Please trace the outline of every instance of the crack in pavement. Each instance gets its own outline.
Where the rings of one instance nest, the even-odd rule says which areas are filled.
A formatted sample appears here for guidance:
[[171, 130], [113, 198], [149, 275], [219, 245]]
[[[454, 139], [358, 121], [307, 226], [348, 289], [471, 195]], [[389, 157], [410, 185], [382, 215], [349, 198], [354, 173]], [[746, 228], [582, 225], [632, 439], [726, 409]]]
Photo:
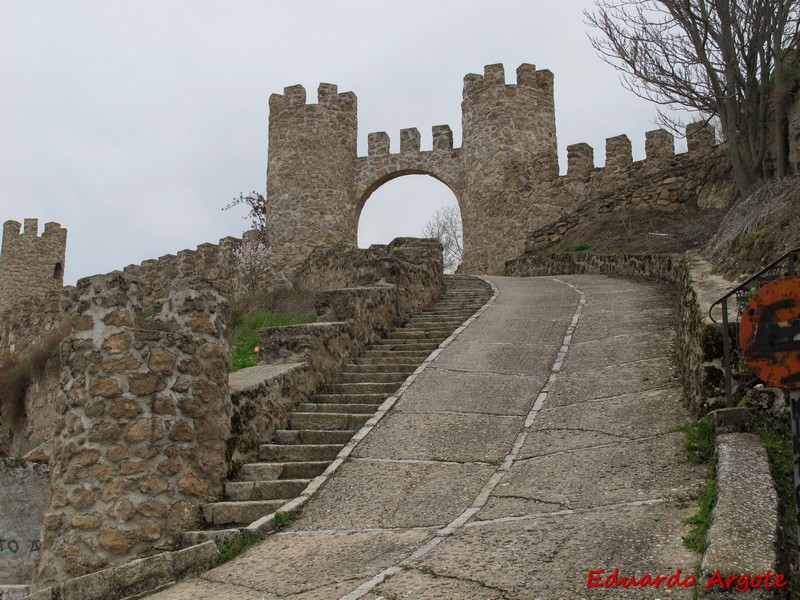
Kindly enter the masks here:
[[473, 465], [496, 466], [499, 461], [462, 461], [438, 459], [398, 459], [384, 458], [362, 457], [352, 457], [351, 461], [397, 464], [445, 465]]
[[518, 458], [515, 462], [522, 462], [540, 458], [550, 457], [583, 451], [593, 450], [616, 446], [629, 442], [640, 442], [658, 438], [676, 433], [676, 431], [669, 431], [637, 438], [629, 438], [607, 443], [580, 447], [562, 450]]
[[403, 570], [415, 570], [424, 575], [433, 577], [435, 579], [440, 579], [473, 584], [490, 591], [499, 593], [502, 597], [497, 600], [511, 600], [508, 595], [508, 591], [501, 588], [488, 585], [484, 581], [472, 579], [464, 577], [459, 577], [452, 575], [446, 575], [438, 573], [432, 570], [426, 572], [422, 570], [425, 567], [423, 566], [415, 569], [409, 567]]
[[675, 500], [674, 498], [654, 498], [643, 500], [629, 501], [607, 504], [601, 504], [571, 509], [570, 508], [555, 511], [536, 513], [525, 515], [500, 517], [493, 519], [474, 521], [466, 524], [464, 528], [470, 528], [487, 526], [501, 523], [540, 519], [549, 517], [582, 514], [601, 509], [635, 507], [656, 505]]

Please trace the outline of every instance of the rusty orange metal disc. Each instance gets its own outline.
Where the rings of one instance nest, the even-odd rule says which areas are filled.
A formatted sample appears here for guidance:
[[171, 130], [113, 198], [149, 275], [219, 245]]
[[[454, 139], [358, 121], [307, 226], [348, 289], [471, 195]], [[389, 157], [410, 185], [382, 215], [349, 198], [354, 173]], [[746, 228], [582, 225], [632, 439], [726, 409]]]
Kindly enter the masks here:
[[774, 280], [761, 287], [749, 301], [743, 312], [739, 329], [739, 341], [740, 349], [747, 365], [759, 379], [770, 385], [791, 390], [800, 389], [800, 276], [792, 276]]

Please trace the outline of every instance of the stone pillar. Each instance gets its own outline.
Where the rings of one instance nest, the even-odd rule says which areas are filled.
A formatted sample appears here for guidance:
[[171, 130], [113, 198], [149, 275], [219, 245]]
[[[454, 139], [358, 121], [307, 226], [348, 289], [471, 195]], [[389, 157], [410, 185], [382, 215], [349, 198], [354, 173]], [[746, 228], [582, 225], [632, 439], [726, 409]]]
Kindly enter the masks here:
[[154, 302], [152, 311], [143, 312], [139, 300], [141, 281], [117, 272], [78, 281], [78, 310], [72, 335], [62, 346], [61, 417], [54, 439], [51, 467], [52, 494], [45, 515], [42, 548], [35, 581], [37, 588], [172, 547], [178, 533], [198, 525], [201, 503], [221, 497], [227, 470], [225, 456], [231, 410], [227, 380], [230, 356], [227, 335], [227, 300], [214, 283], [203, 279], [177, 280], [172, 284], [168, 298]]
[[339, 242], [357, 246], [357, 219], [353, 185], [357, 135], [357, 102], [354, 93], [339, 93], [335, 84], [321, 84], [318, 91], [318, 104], [306, 104], [306, 90], [301, 86], [286, 87], [283, 95], [274, 94], [270, 97], [269, 136], [267, 179], [267, 223], [274, 260], [291, 273], [315, 246], [331, 247]]
[[540, 216], [549, 212], [540, 208], [553, 202], [549, 187], [558, 176], [558, 168], [552, 72], [544, 70], [538, 72], [533, 65], [523, 64], [517, 70], [516, 84], [506, 84], [502, 65], [487, 65], [483, 75], [468, 74], [464, 80], [462, 109], [465, 180], [465, 196], [462, 208], [465, 260], [459, 270], [471, 273], [501, 273], [505, 260], [516, 257], [524, 251], [525, 234]]

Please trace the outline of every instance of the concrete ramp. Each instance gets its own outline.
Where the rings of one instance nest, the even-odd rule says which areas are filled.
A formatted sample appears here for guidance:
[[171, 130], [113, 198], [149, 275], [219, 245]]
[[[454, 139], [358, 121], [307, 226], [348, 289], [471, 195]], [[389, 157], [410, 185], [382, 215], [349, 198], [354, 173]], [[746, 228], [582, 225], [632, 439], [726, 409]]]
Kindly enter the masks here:
[[[669, 356], [674, 336], [670, 287], [601, 276], [568, 276], [557, 278], [491, 278], [498, 291], [490, 306], [447, 346], [405, 391], [389, 414], [366, 436], [340, 470], [317, 492], [302, 514], [287, 530], [273, 535], [235, 559], [199, 577], [149, 597], [155, 600], [212, 599], [446, 599], [692, 598], [695, 586], [667, 585], [669, 576], [685, 585], [699, 558], [681, 544], [688, 527], [682, 522], [696, 510], [695, 499], [704, 482], [704, 468], [688, 464], [683, 455], [684, 435], [674, 428], [690, 419], [682, 407]], [[641, 577], [663, 577], [660, 587], [598, 587], [608, 578]]]

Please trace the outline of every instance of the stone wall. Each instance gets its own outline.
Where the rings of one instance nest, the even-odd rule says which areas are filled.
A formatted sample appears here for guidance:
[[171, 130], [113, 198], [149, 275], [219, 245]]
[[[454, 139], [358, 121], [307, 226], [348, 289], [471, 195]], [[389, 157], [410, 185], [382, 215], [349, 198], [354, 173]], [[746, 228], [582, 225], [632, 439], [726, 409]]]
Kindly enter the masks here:
[[725, 406], [722, 354], [722, 327], [708, 317], [711, 304], [733, 287], [725, 279], [712, 273], [711, 265], [697, 255], [687, 253], [683, 255], [640, 255], [636, 254], [602, 255], [579, 252], [547, 255], [529, 254], [506, 263], [506, 274], [513, 276], [541, 276], [584, 273], [616, 275], [674, 283], [677, 293], [676, 316], [676, 351], [677, 371], [680, 378], [685, 402], [690, 410], [699, 418], [712, 410]]
[[230, 296], [237, 297], [253, 291], [255, 286], [261, 289], [287, 281], [281, 269], [277, 267], [271, 257], [270, 252], [267, 248], [254, 276], [250, 277], [243, 271], [256, 266], [241, 264], [245, 262], [239, 254], [242, 244], [253, 243], [258, 239], [259, 233], [252, 230], [244, 233], [241, 239], [230, 236], [219, 240], [218, 244], [208, 243], [201, 244], [195, 249], [186, 249], [154, 259], [146, 260], [139, 264], [128, 265], [123, 272], [139, 279], [147, 284], [141, 292], [142, 305], [146, 308], [156, 300], [167, 295], [172, 281], [185, 278], [200, 277], [225, 284]]
[[0, 459], [0, 584], [28, 584], [33, 576], [34, 566], [39, 554], [39, 539], [42, 519], [49, 493], [49, 469], [46, 465], [27, 463], [9, 459]]
[[443, 261], [441, 244], [437, 240], [413, 238], [397, 238], [387, 245], [374, 245], [367, 249], [348, 248], [342, 245], [331, 248], [319, 247], [303, 262], [294, 278], [295, 285], [308, 290], [321, 291], [345, 288], [380, 285], [394, 285], [398, 295], [397, 305], [400, 319], [406, 318], [437, 299], [442, 289]]
[[335, 374], [343, 364], [359, 354], [366, 345], [384, 336], [415, 313], [427, 307], [439, 297], [443, 287], [441, 246], [434, 240], [399, 238], [388, 245], [348, 251], [322, 250], [316, 252], [304, 263], [296, 282], [306, 289], [320, 290], [315, 293], [315, 306], [319, 323], [261, 329], [260, 345], [262, 365], [234, 373], [230, 377], [233, 412], [229, 447], [233, 449], [233, 470], [241, 458], [257, 449], [257, 445], [270, 441], [275, 431], [285, 426], [289, 414], [297, 403], [305, 401]]
[[[24, 409], [21, 414], [7, 402], [0, 403], [0, 456], [22, 456], [29, 450], [38, 446], [52, 437], [57, 418], [56, 399], [59, 387], [60, 356], [55, 352], [40, 371], [35, 371], [30, 385], [25, 394]], [[72, 312], [74, 288], [64, 288], [58, 291], [51, 291], [39, 296], [21, 300], [6, 309], [0, 316], [0, 354], [13, 354], [23, 360], [61, 327], [69, 321], [68, 315]]]
[[45, 223], [43, 234], [38, 236], [38, 219], [25, 219], [24, 228], [20, 234], [21, 224], [15, 221], [5, 221], [3, 228], [2, 250], [0, 250], [0, 314], [21, 300], [38, 298], [48, 292], [60, 290], [63, 285], [64, 264], [67, 230], [54, 222]]
[[733, 200], [732, 188], [724, 183], [728, 165], [723, 149], [715, 149], [713, 131], [699, 124], [689, 127], [689, 152], [675, 156], [673, 136], [661, 130], [646, 133], [646, 160], [633, 162], [630, 140], [622, 134], [606, 141], [606, 166], [594, 168], [594, 151], [586, 143], [568, 146], [568, 174], [559, 177], [552, 73], [524, 63], [516, 71], [516, 83], [506, 84], [503, 65], [487, 65], [482, 75], [470, 74], [464, 78], [462, 109], [463, 147], [454, 149], [452, 131], [447, 124], [433, 127], [433, 148], [423, 151], [416, 127], [400, 130], [400, 152], [390, 153], [390, 136], [385, 132], [368, 133], [368, 156], [356, 157], [357, 121], [356, 95], [341, 92], [332, 84], [320, 84], [317, 104], [308, 104], [303, 86], [292, 86], [270, 98], [267, 217], [272, 257], [291, 275], [314, 248], [355, 248], [359, 216], [370, 195], [385, 182], [405, 174], [427, 174], [449, 186], [459, 203], [463, 225], [465, 257], [461, 272], [502, 274], [504, 262], [595, 215], [625, 206], [674, 210], [686, 205], [706, 207]]
[[117, 272], [81, 280], [77, 290], [78, 300], [73, 335], [62, 345], [61, 406], [51, 460], [52, 493], [45, 516], [41, 556], [35, 581], [38, 588], [68, 577], [75, 577], [172, 546], [178, 533], [197, 524], [200, 504], [220, 496], [227, 471], [225, 456], [230, 410], [227, 377], [230, 359], [227, 337], [227, 299], [216, 283], [198, 278], [174, 281], [169, 297], [152, 305], [152, 314], [143, 313], [140, 295], [142, 281]]

